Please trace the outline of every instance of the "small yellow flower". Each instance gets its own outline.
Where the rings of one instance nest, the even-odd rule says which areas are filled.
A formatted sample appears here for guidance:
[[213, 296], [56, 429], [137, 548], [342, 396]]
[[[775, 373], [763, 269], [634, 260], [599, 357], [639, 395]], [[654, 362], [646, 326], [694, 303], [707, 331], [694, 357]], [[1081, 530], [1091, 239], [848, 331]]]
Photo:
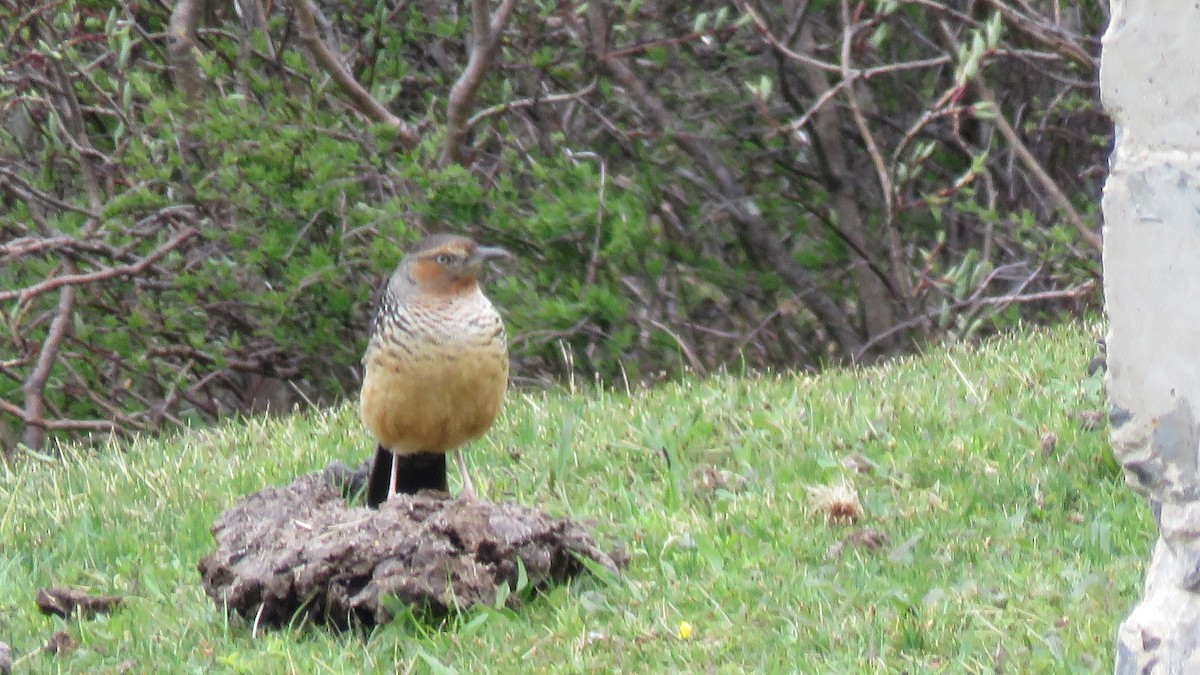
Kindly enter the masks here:
[[680, 621], [678, 625], [677, 634], [679, 639], [684, 640], [690, 639], [693, 634], [693, 625], [686, 621]]

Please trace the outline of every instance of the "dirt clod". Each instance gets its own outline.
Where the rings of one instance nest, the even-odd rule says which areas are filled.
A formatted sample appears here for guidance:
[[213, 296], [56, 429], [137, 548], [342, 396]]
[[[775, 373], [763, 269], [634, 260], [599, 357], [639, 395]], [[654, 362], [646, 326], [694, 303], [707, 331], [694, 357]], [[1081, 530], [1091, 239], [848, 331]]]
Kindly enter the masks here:
[[705, 496], [710, 496], [719, 491], [724, 491], [736, 493], [744, 489], [748, 482], [744, 476], [710, 465], [703, 465], [692, 473], [692, 480], [697, 492]]
[[77, 641], [66, 631], [55, 631], [45, 644], [43, 649], [48, 653], [58, 655], [66, 655], [75, 649], [78, 645]]
[[1057, 435], [1051, 432], [1046, 432], [1041, 435], [1041, 439], [1040, 439], [1042, 454], [1045, 456], [1049, 456], [1053, 454], [1057, 445]]
[[875, 463], [863, 454], [855, 452], [845, 456], [842, 460], [842, 465], [846, 468], [860, 474], [873, 474], [877, 467]]
[[118, 596], [89, 596], [85, 591], [62, 587], [48, 587], [38, 591], [35, 601], [41, 612], [48, 615], [56, 615], [66, 618], [78, 612], [82, 617], [91, 617], [97, 614], [105, 614], [110, 612], [121, 602], [122, 598]]
[[880, 550], [888, 541], [887, 535], [876, 529], [867, 527], [855, 529], [848, 533], [841, 541], [834, 544], [829, 548], [826, 555], [829, 559], [838, 557], [848, 548], [853, 548], [871, 552]]
[[[582, 525], [514, 504], [450, 499], [443, 493], [424, 492], [416, 496], [400, 495], [375, 510], [347, 505], [341, 492], [356, 482], [339, 466], [303, 476], [287, 487], [266, 489], [246, 497], [220, 516], [211, 529], [217, 548], [198, 563], [204, 589], [218, 605], [257, 624], [276, 627], [305, 620], [342, 627], [357, 623], [368, 626], [387, 622], [406, 604], [418, 615], [439, 616], [478, 605], [493, 605], [500, 585], [516, 588], [520, 561], [533, 591], [581, 574], [586, 568], [579, 556], [615, 573], [624, 563], [623, 555], [602, 553]], [[516, 593], [507, 595], [510, 607], [518, 602]]]

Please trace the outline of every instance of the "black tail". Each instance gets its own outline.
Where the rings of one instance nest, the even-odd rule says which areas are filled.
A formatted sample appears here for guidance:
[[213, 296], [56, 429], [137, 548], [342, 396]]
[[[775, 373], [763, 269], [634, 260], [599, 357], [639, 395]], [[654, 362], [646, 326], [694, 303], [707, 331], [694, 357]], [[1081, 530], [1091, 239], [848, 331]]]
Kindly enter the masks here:
[[371, 508], [376, 508], [387, 500], [393, 462], [398, 461], [397, 474], [397, 493], [414, 494], [425, 489], [448, 491], [446, 456], [441, 453], [425, 453], [397, 455], [379, 445], [376, 451], [367, 486], [367, 505]]

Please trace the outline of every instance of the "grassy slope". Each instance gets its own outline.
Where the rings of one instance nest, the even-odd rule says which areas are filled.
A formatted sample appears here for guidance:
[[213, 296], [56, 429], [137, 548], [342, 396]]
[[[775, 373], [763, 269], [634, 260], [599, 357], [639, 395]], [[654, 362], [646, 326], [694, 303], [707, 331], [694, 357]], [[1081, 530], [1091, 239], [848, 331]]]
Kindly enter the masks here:
[[[16, 670], [102, 671], [133, 659], [136, 672], [338, 672], [524, 670], [792, 669], [808, 673], [939, 672], [1098, 672], [1111, 669], [1113, 629], [1137, 596], [1153, 523], [1108, 457], [1106, 429], [1083, 430], [1075, 414], [1102, 406], [1098, 379], [1084, 380], [1084, 367], [1093, 350], [1089, 332], [1075, 326], [992, 342], [976, 350], [954, 349], [861, 372], [833, 372], [816, 377], [719, 378], [668, 385], [629, 396], [595, 392], [516, 395], [492, 433], [469, 453], [481, 493], [593, 521], [602, 539], [625, 541], [633, 559], [623, 582], [612, 586], [592, 579], [552, 591], [515, 613], [483, 612], [440, 631], [397, 623], [364, 636], [308, 629], [251, 636], [247, 627], [229, 623], [200, 589], [195, 566], [210, 544], [207, 525], [238, 496], [340, 460], [366, 457], [369, 443], [351, 408], [270, 422], [255, 420], [159, 441], [147, 441], [85, 461], [74, 455], [69, 469], [29, 462], [0, 478], [0, 634], [20, 659], [62, 628], [80, 643], [67, 655], [32, 654]], [[863, 524], [885, 532], [890, 543], [878, 553], [851, 548], [836, 558], [826, 552], [853, 528], [827, 525], [808, 501], [806, 486], [833, 483], [846, 474], [855, 483], [868, 513]], [[113, 616], [80, 622], [41, 617], [32, 604], [36, 588], [65, 583], [127, 595], [127, 604]], [[700, 487], [692, 472], [712, 465], [748, 479], [736, 493]], [[853, 452], [879, 465], [873, 474], [852, 475], [841, 464]], [[1047, 430], [1058, 436], [1056, 449], [1044, 454], [1040, 439]], [[678, 637], [681, 620], [695, 627], [689, 640]]]

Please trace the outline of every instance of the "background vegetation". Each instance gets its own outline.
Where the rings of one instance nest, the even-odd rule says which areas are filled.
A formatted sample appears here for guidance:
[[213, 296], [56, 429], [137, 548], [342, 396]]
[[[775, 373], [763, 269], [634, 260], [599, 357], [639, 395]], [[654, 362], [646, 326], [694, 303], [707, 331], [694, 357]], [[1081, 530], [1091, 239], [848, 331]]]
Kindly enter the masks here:
[[[261, 417], [156, 440], [143, 436], [114, 453], [68, 449], [65, 459], [0, 471], [0, 639], [12, 646], [16, 672], [517, 672], [706, 671], [838, 673], [1095, 673], [1112, 671], [1113, 628], [1140, 594], [1142, 564], [1156, 528], [1143, 500], [1127, 488], [1108, 448], [1101, 381], [1085, 372], [1093, 330], [1060, 328], [897, 360], [868, 370], [832, 369], [819, 375], [685, 378], [627, 393], [588, 387], [516, 394], [492, 432], [467, 453], [476, 487], [491, 500], [511, 500], [592, 523], [601, 543], [620, 542], [630, 555], [630, 566], [616, 582], [587, 577], [533, 599], [516, 612], [492, 609], [457, 618], [442, 630], [401, 620], [364, 634], [306, 627], [264, 632], [230, 620], [201, 590], [195, 564], [213, 545], [207, 528], [235, 499], [340, 459], [355, 464], [372, 446], [351, 404], [274, 421]], [[117, 612], [90, 620], [65, 620], [36, 613], [36, 589], [62, 583], [125, 598]], [[864, 512], [856, 522], [833, 519], [809, 489], [846, 483], [856, 492]]]
[[1096, 206], [1111, 130], [1098, 104], [1096, 56], [1107, 4], [1040, 0], [850, 0], [562, 2], [383, 0], [176, 0], [0, 0], [0, 303], [6, 323], [0, 343], [0, 448], [41, 447], [49, 435], [100, 435], [338, 398], [354, 390], [374, 291], [412, 239], [432, 230], [462, 231], [515, 250], [519, 261], [489, 286], [510, 323], [517, 376], [524, 382], [583, 376], [608, 382], [652, 380], [688, 369], [702, 374], [727, 363], [791, 369], [874, 358], [1097, 305]]

